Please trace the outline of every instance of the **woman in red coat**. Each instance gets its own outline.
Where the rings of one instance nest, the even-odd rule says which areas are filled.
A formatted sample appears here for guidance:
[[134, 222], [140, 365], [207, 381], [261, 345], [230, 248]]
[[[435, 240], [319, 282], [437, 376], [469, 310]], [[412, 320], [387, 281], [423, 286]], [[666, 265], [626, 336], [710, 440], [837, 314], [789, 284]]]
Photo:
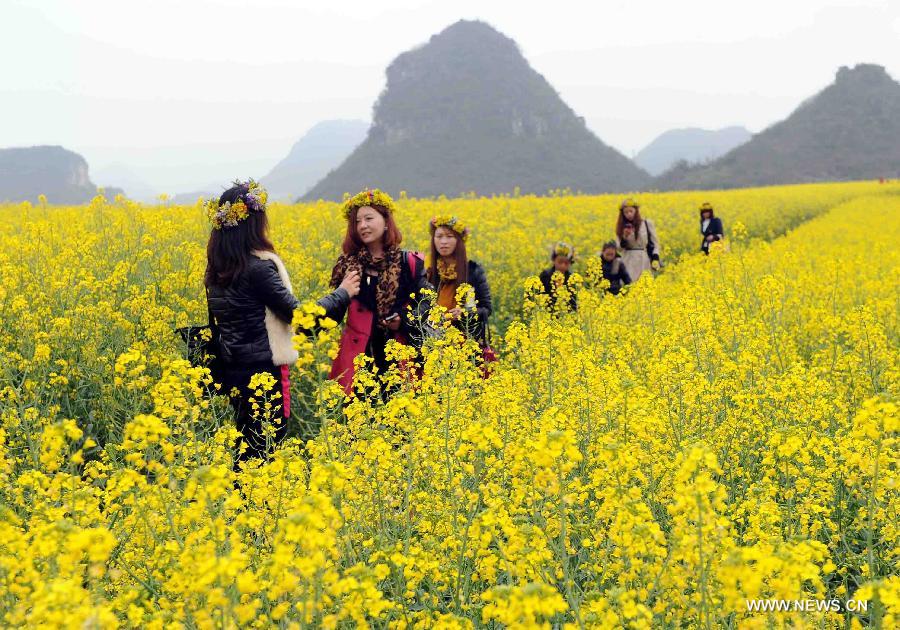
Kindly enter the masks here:
[[400, 249], [402, 235], [394, 220], [395, 204], [389, 195], [377, 189], [363, 191], [345, 202], [343, 209], [348, 224], [342, 252], [332, 271], [331, 286], [337, 288], [348, 272], [357, 271], [360, 276], [359, 293], [350, 302], [337, 356], [333, 363], [330, 376], [340, 382], [347, 394], [351, 392], [354, 370], [353, 361], [358, 354], [365, 354], [372, 358], [380, 374], [388, 369], [384, 348], [390, 339], [417, 345], [421, 339], [416, 323], [422, 321], [427, 304], [421, 293], [421, 289], [430, 288], [425, 276], [424, 260], [417, 253]]

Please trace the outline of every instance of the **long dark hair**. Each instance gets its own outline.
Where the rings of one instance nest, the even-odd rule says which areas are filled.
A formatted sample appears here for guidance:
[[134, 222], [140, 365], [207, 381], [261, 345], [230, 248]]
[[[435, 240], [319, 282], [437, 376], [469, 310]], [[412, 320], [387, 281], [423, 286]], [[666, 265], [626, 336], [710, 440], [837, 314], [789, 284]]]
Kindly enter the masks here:
[[[626, 220], [623, 213], [624, 207], [620, 208], [615, 231], [620, 240], [623, 238], [624, 228]], [[636, 239], [638, 236], [643, 219], [641, 216], [639, 207], [635, 207], [635, 215], [631, 222], [634, 227], [634, 233]]]
[[[457, 285], [468, 282], [468, 261], [465, 243], [458, 233], [450, 228], [446, 228], [450, 230], [456, 239], [457, 244], [454, 252], [455, 262], [457, 273]], [[430, 266], [426, 273], [426, 277], [432, 284], [436, 288], [439, 284], [440, 279], [437, 269], [437, 261], [440, 257], [434, 242], [434, 238], [437, 227], [447, 227], [430, 225], [429, 229], [430, 233]]]
[[[212, 228], [207, 247], [207, 266], [205, 276], [205, 286], [227, 286], [244, 271], [252, 251], [257, 250], [274, 252], [274, 247], [268, 236], [268, 222], [266, 212], [250, 212], [247, 218], [238, 222], [235, 227]], [[233, 186], [220, 195], [219, 205], [237, 202], [246, 190], [239, 186]]]
[[[384, 250], [389, 250], [400, 245], [402, 241], [402, 235], [394, 219], [393, 215], [386, 207], [375, 204], [368, 205], [375, 210], [385, 218], [385, 232], [383, 236], [383, 246]], [[347, 255], [354, 255], [366, 246], [359, 237], [356, 225], [357, 215], [360, 208], [356, 208], [351, 211], [348, 218], [347, 229], [343, 243], [342, 248], [343, 253]]]

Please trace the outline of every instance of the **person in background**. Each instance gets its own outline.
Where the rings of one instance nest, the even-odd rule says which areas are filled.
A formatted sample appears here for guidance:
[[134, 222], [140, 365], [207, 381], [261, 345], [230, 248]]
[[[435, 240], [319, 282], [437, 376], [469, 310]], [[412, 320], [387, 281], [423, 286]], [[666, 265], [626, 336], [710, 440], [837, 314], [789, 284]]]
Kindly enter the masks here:
[[708, 202], [704, 202], [700, 207], [700, 229], [703, 239], [701, 246], [701, 251], [708, 255], [710, 243], [721, 240], [725, 236], [721, 219], [714, 216], [714, 210], [712, 205]]
[[548, 297], [548, 306], [551, 311], [557, 311], [557, 297], [563, 287], [568, 294], [568, 309], [572, 311], [577, 310], [577, 299], [574, 291], [569, 289], [569, 282], [571, 275], [571, 267], [575, 261], [575, 250], [570, 244], [563, 242], [558, 242], [551, 250], [550, 258], [552, 262], [552, 267], [546, 269], [541, 272], [540, 277], [544, 290]]
[[[488, 319], [492, 312], [492, 300], [489, 286], [484, 268], [477, 262], [468, 258], [466, 246], [471, 230], [455, 216], [436, 216], [428, 223], [431, 238], [430, 249], [430, 265], [427, 271], [427, 278], [437, 292], [437, 304], [447, 309], [447, 314], [452, 320], [455, 327], [472, 335], [484, 349], [488, 344]], [[473, 302], [461, 305], [457, 303], [457, 291], [461, 284], [469, 284], [473, 290]]]
[[[292, 342], [292, 318], [299, 301], [294, 297], [288, 274], [269, 237], [266, 209], [267, 193], [256, 181], [236, 182], [217, 199], [210, 199], [205, 204], [212, 227], [207, 246], [207, 266], [204, 280], [211, 323], [217, 330], [222, 365], [221, 384], [235, 413], [236, 426], [241, 434], [235, 466], [252, 457], [264, 457], [285, 435], [290, 411], [289, 368], [298, 358]], [[337, 289], [317, 302], [331, 315], [358, 290], [359, 276], [348, 275]], [[253, 392], [258, 389], [264, 390], [258, 405], [263, 408], [267, 400], [272, 405], [266, 418], [253, 410]], [[248, 387], [256, 374], [268, 375], [266, 387]], [[274, 425], [274, 435], [267, 438], [263, 428], [264, 420]]]
[[413, 323], [409, 321], [407, 306], [411, 307], [417, 321], [422, 321], [428, 300], [423, 299], [422, 290], [431, 288], [426, 279], [424, 260], [415, 252], [400, 249], [402, 235], [394, 220], [396, 207], [392, 198], [385, 192], [375, 189], [361, 192], [345, 201], [343, 211], [347, 224], [342, 253], [332, 271], [331, 286], [336, 288], [349, 273], [355, 272], [361, 277], [359, 293], [330, 319], [341, 323], [346, 312], [347, 320], [342, 333], [338, 354], [332, 365], [330, 377], [339, 381], [347, 394], [351, 393], [354, 370], [354, 357], [363, 353], [372, 358], [380, 375], [389, 368], [385, 352], [387, 342], [393, 339], [404, 344], [419, 342]]
[[617, 246], [623, 250], [622, 259], [629, 276], [633, 283], [637, 281], [643, 272], [649, 269], [658, 270], [660, 266], [660, 249], [655, 227], [652, 221], [641, 216], [638, 203], [634, 199], [627, 198], [621, 204], [616, 226]]
[[601, 258], [603, 278], [609, 282], [608, 292], [615, 295], [620, 293], [624, 287], [631, 283], [631, 279], [623, 262], [621, 257], [618, 253], [617, 247], [615, 241], [608, 241], [603, 246], [600, 258]]

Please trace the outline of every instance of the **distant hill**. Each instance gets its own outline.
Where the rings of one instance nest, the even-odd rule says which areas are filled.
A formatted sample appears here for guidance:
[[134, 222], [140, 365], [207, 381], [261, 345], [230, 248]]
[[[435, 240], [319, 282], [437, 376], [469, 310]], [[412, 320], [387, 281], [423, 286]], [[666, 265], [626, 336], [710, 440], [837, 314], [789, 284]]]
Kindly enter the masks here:
[[469, 191], [485, 194], [512, 192], [517, 186], [524, 193], [546, 193], [548, 189], [565, 188], [595, 193], [634, 190], [647, 186], [651, 178], [624, 156], [600, 141], [562, 100], [545, 78], [530, 67], [515, 42], [481, 21], [459, 21], [431, 38], [427, 44], [399, 55], [387, 68], [387, 86], [374, 106], [373, 123], [364, 142], [345, 161], [309, 191], [304, 199], [340, 199], [344, 193], [378, 186], [396, 195], [402, 189], [415, 196], [455, 195]]
[[136, 174], [127, 166], [121, 163], [112, 163], [100, 168], [91, 168], [91, 178], [98, 186], [103, 187], [108, 198], [112, 187], [124, 189], [125, 195], [134, 200], [147, 203], [154, 202], [159, 193], [149, 184]]
[[55, 204], [80, 204], [90, 201], [97, 193], [97, 188], [89, 178], [87, 161], [81, 156], [60, 146], [36, 146], [30, 147], [0, 149], [0, 201], [20, 202], [25, 201], [37, 202], [39, 195], [44, 194], [49, 202]]
[[113, 201], [119, 195], [130, 198], [124, 189], [119, 187], [111, 186], [102, 187], [104, 186], [98, 186], [96, 195], [101, 193], [108, 201]]
[[310, 129], [300, 140], [295, 143], [287, 156], [274, 167], [270, 173], [261, 179], [261, 183], [265, 186], [273, 199], [294, 198], [306, 193], [309, 189], [330, 171], [340, 165], [365, 138], [369, 126], [368, 122], [355, 120], [333, 120], [321, 122]]
[[209, 189], [177, 194], [170, 197], [169, 202], [174, 205], [192, 205], [196, 203], [199, 198], [208, 199], [213, 197], [218, 198], [226, 188], [222, 187], [216, 191], [211, 187]]
[[741, 126], [732, 126], [717, 130], [709, 130], [697, 128], [686, 128], [666, 131], [641, 150], [634, 159], [635, 163], [652, 175], [659, 175], [680, 161], [686, 161], [691, 164], [704, 163], [715, 159], [749, 140], [752, 136], [751, 132]]
[[656, 186], [663, 189], [720, 188], [825, 181], [857, 180], [900, 175], [900, 84], [891, 78], [882, 66], [861, 63], [853, 68], [840, 67], [834, 83], [803, 103], [786, 119], [766, 129], [747, 142], [707, 165], [695, 166], [680, 164], [659, 176]]

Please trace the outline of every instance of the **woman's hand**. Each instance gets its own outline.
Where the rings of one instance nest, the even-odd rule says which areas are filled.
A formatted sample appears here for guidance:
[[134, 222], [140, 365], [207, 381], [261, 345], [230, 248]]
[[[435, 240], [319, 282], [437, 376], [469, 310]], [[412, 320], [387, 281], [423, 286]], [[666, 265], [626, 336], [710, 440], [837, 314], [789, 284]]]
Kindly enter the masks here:
[[459, 307], [455, 307], [447, 312], [448, 317], [453, 320], [459, 320], [462, 315], [462, 309]]
[[394, 313], [387, 318], [383, 319], [381, 323], [384, 327], [393, 331], [399, 330], [401, 322], [401, 318], [398, 314]]
[[340, 287], [345, 289], [351, 298], [352, 298], [359, 294], [360, 286], [360, 273], [356, 270], [350, 270], [345, 276], [341, 282]]

